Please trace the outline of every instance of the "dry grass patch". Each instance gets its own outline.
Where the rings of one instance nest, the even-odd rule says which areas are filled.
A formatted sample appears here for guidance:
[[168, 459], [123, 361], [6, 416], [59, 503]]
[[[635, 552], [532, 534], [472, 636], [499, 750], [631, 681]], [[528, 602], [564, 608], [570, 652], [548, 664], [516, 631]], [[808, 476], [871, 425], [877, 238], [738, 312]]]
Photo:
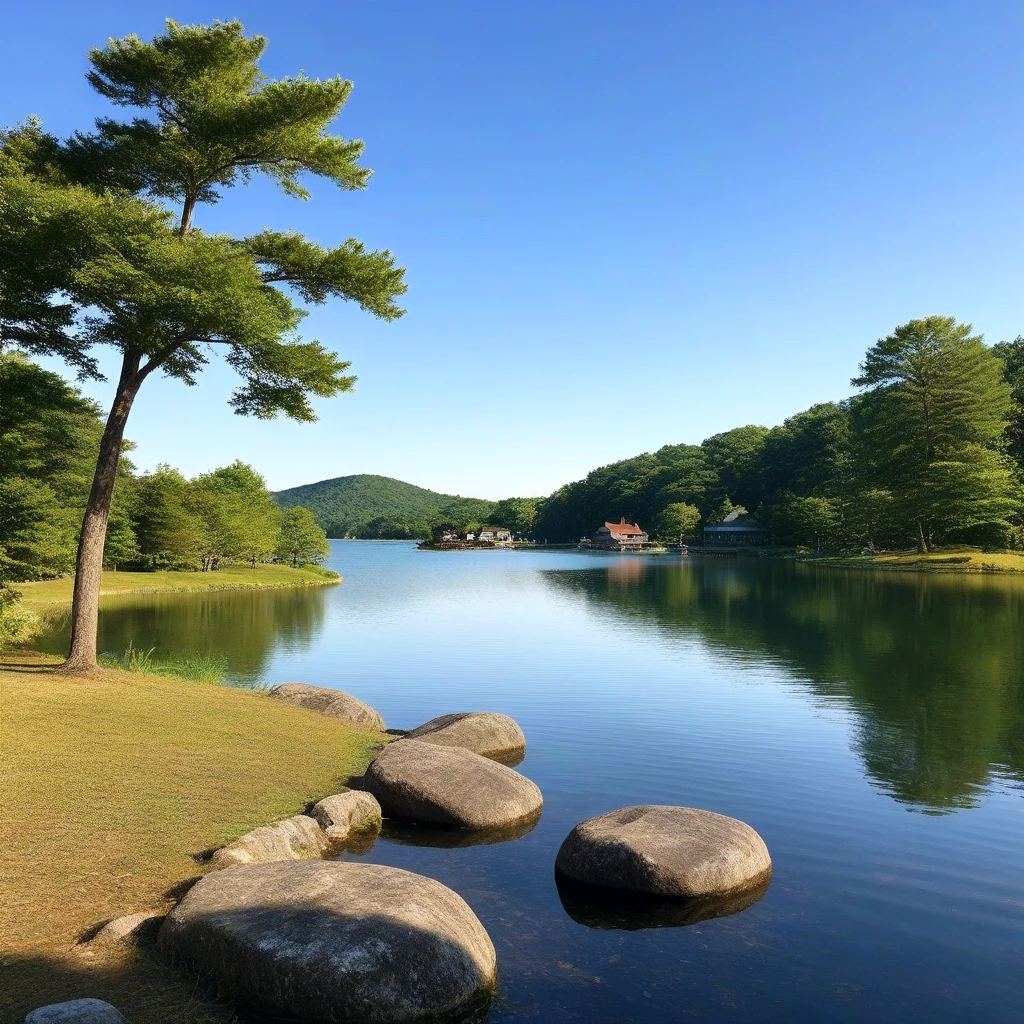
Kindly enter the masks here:
[[134, 1023], [230, 1020], [226, 1009], [197, 1001], [191, 979], [166, 967], [147, 951], [119, 952], [87, 961], [73, 948], [79, 937], [99, 921], [169, 903], [174, 888], [203, 870], [192, 855], [227, 841], [255, 826], [299, 812], [309, 802], [335, 791], [350, 774], [361, 772], [381, 737], [247, 691], [111, 670], [86, 680], [63, 677], [43, 663], [17, 665], [12, 657], [0, 666], [0, 849], [0, 1023], [19, 1024], [27, 1010], [44, 1003], [88, 995], [111, 1000]]
[[962, 548], [950, 548], [923, 554], [913, 552], [882, 553], [874, 556], [867, 555], [844, 559], [820, 559], [824, 562], [900, 570], [979, 573], [988, 572], [1024, 572], [1024, 552], [1007, 551], [986, 553], [976, 549]]

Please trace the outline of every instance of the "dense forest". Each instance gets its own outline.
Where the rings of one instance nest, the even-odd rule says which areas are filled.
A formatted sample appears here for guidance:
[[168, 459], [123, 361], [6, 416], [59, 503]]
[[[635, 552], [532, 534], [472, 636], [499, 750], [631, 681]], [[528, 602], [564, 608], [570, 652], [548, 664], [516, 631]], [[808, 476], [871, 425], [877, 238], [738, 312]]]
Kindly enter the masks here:
[[[0, 353], [0, 581], [23, 581], [67, 574], [74, 569], [76, 547], [102, 429], [100, 409], [57, 374], [43, 369], [19, 353]], [[226, 562], [255, 564], [279, 558], [296, 564], [322, 561], [327, 552], [326, 539], [309, 511], [297, 507], [282, 513], [259, 473], [240, 462], [189, 479], [165, 464], [148, 473], [137, 473], [127, 457], [120, 466], [103, 558], [108, 568], [211, 570]]]
[[1024, 546], [1021, 497], [1024, 474], [1024, 339], [988, 346], [965, 325], [941, 316], [905, 324], [870, 349], [853, 384], [859, 392], [844, 401], [819, 403], [772, 428], [749, 424], [708, 438], [700, 444], [676, 444], [602, 467], [544, 499], [511, 498], [495, 503], [440, 494], [380, 476], [342, 477], [279, 493], [281, 505], [299, 502], [313, 510], [330, 537], [425, 538], [448, 526], [471, 530], [485, 522], [541, 542], [570, 543], [589, 535], [604, 521], [626, 517], [663, 540], [697, 539], [702, 524], [717, 521], [738, 507], [756, 516], [769, 531], [774, 545], [827, 551], [934, 546], [954, 542], [1017, 548]]
[[853, 384], [861, 391], [845, 401], [817, 404], [771, 429], [750, 424], [710, 437], [699, 445], [673, 445], [591, 471], [585, 479], [566, 485], [541, 502], [533, 532], [538, 539], [565, 542], [590, 534], [602, 520], [625, 517], [666, 538], [688, 532], [694, 537], [701, 522], [715, 521], [737, 505], [758, 516], [777, 545], [837, 551], [865, 548], [929, 547], [955, 542], [997, 547], [1024, 548], [1024, 338], [989, 347], [965, 325], [943, 316], [910, 322], [871, 347]]

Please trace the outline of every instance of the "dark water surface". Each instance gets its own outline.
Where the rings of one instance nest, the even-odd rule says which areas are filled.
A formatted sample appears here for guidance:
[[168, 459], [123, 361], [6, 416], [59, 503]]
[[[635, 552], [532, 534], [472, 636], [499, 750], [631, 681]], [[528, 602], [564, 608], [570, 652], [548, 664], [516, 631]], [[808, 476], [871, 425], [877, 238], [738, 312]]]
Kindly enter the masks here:
[[[802, 564], [501, 552], [427, 553], [404, 544], [334, 542], [331, 566], [345, 575], [344, 585], [316, 590], [143, 597], [109, 601], [101, 614], [101, 646], [222, 651], [237, 682], [300, 680], [347, 689], [378, 707], [392, 727], [408, 728], [444, 712], [490, 708], [513, 715], [527, 732], [529, 754], [519, 769], [539, 783], [546, 800], [542, 821], [525, 836], [499, 844], [455, 847], [411, 845], [408, 834], [378, 841], [366, 857], [431, 875], [458, 891], [480, 916], [499, 950], [500, 990], [487, 1021], [1024, 1021], [1024, 578], [868, 573]], [[683, 926], [616, 928], [630, 922], [562, 905], [552, 870], [558, 845], [579, 819], [632, 803], [672, 803], [711, 809], [746, 820], [762, 834], [774, 858], [774, 880], [761, 900], [733, 915]]]

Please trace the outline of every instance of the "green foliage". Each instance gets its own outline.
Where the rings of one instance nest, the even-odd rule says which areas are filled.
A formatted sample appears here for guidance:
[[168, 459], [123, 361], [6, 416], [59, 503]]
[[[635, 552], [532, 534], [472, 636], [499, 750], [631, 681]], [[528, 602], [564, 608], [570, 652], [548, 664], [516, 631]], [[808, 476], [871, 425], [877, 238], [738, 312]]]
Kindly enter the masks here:
[[18, 605], [15, 600], [10, 599], [10, 592], [0, 591], [0, 652], [6, 651], [24, 646], [36, 635], [40, 627], [39, 619], [36, 614]]
[[206, 652], [183, 654], [166, 657], [156, 655], [156, 647], [142, 650], [130, 641], [121, 655], [106, 653], [100, 655], [99, 663], [104, 666], [138, 673], [173, 677], [197, 682], [220, 683], [227, 672], [228, 663], [225, 655]]
[[841, 536], [841, 517], [835, 501], [825, 497], [789, 494], [774, 505], [768, 524], [777, 540], [784, 543], [811, 548], [819, 552], [823, 549], [835, 549]]
[[701, 519], [700, 509], [693, 505], [681, 502], [668, 504], [655, 519], [654, 535], [663, 541], [688, 543], [696, 539]]
[[490, 501], [443, 494], [390, 478], [376, 475], [356, 475], [326, 480], [278, 492], [274, 495], [281, 508], [287, 509], [300, 504], [314, 513], [318, 522], [330, 537], [357, 537], [377, 539], [427, 538], [436, 523], [447, 521], [462, 529], [472, 520], [488, 521], [495, 506]]
[[[72, 570], [80, 525], [103, 428], [98, 407], [58, 375], [37, 366], [19, 352], [0, 353], [0, 539], [12, 564], [8, 570], [12, 578], [31, 579], [59, 575]], [[122, 528], [126, 520], [122, 485], [131, 469], [125, 462], [113, 511], [115, 522]], [[114, 544], [131, 544], [131, 538], [123, 532]]]
[[204, 568], [212, 568], [222, 559], [239, 559], [247, 561], [253, 569], [258, 562], [267, 560], [275, 551], [279, 533], [281, 517], [263, 477], [250, 467], [237, 461], [230, 466], [202, 475], [192, 482], [191, 488], [203, 527], [202, 559]]
[[2, 546], [0, 546], [0, 653], [25, 644], [34, 636], [39, 627], [38, 617], [33, 613], [19, 606], [20, 592], [9, 587], [7, 582], [11, 564]]
[[492, 525], [507, 528], [515, 537], [525, 537], [530, 534], [537, 518], [540, 499], [532, 498], [506, 498], [497, 502], [487, 517], [488, 522]]
[[863, 476], [877, 487], [886, 487], [893, 496], [895, 511], [906, 523], [916, 525], [920, 546], [962, 536], [965, 532], [982, 528], [999, 533], [1008, 531], [1017, 499], [1010, 467], [1000, 452], [1013, 405], [1000, 360], [968, 326], [948, 317], [935, 316], [905, 324], [869, 350], [854, 385], [867, 389], [856, 403], [854, 424]]
[[994, 353], [1002, 360], [1003, 376], [1010, 389], [1012, 406], [1006, 431], [1007, 451], [1014, 460], [1020, 472], [1024, 476], [1024, 336], [1018, 336], [1014, 341], [997, 343], [993, 348]]
[[730, 511], [753, 509], [777, 544], [809, 546], [817, 550], [853, 550], [865, 546], [904, 547], [916, 541], [918, 523], [923, 541], [975, 543], [989, 545], [1024, 544], [1020, 462], [1014, 468], [1003, 448], [1019, 459], [1017, 444], [1024, 436], [1024, 342], [1004, 343], [993, 350], [952, 318], [933, 317], [908, 323], [870, 349], [855, 384], [866, 391], [848, 401], [818, 404], [771, 429], [748, 425], [709, 438], [699, 446], [676, 445], [599, 468], [540, 502], [533, 533], [537, 539], [564, 542], [590, 535], [603, 521], [623, 518], [651, 527], [656, 535], [673, 536], [675, 524], [661, 518], [678, 502], [696, 508], [705, 522], [721, 521]]
[[165, 33], [146, 43], [133, 34], [91, 51], [88, 81], [114, 107], [134, 108], [129, 119], [99, 118], [94, 131], [60, 142], [33, 121], [0, 133], [0, 347], [13, 342], [30, 353], [60, 356], [83, 376], [100, 377], [94, 348], [103, 344], [121, 352], [122, 363], [113, 402], [100, 442], [80, 537], [69, 667], [85, 672], [94, 667], [98, 580], [125, 425], [143, 383], [155, 370], [191, 386], [217, 347], [242, 380], [230, 403], [239, 414], [268, 418], [283, 414], [301, 422], [316, 419], [311, 399], [352, 390], [349, 364], [317, 342], [298, 335], [306, 304], [340, 297], [387, 321], [403, 315], [396, 299], [405, 292], [404, 273], [387, 251], [371, 252], [353, 238], [328, 249], [293, 234], [265, 231], [253, 237], [234, 238], [193, 228], [197, 205], [218, 202], [226, 189], [263, 174], [294, 198], [309, 198], [304, 182], [312, 174], [347, 190], [364, 188], [371, 173], [358, 164], [364, 144], [328, 132], [352, 91], [346, 80], [268, 79], [258, 67], [267, 41], [246, 35], [237, 21], [185, 27], [168, 20]]
[[135, 484], [136, 513], [135, 528], [142, 565], [148, 568], [195, 568], [204, 551], [205, 524], [196, 504], [188, 481], [179, 471], [166, 465], [159, 465], [155, 471], [141, 476]]
[[300, 506], [293, 506], [286, 511], [283, 516], [277, 548], [277, 554], [279, 558], [290, 561], [293, 566], [321, 563], [329, 554], [330, 550], [326, 535], [317, 522], [312, 512]]
[[[231, 402], [238, 412], [267, 417], [282, 413], [302, 421], [315, 418], [308, 396], [329, 396], [352, 388], [347, 364], [315, 342], [303, 341], [295, 333], [303, 314], [292, 296], [314, 304], [335, 297], [353, 301], [380, 318], [393, 319], [403, 314], [395, 300], [406, 288], [390, 253], [369, 251], [353, 238], [330, 250], [292, 233], [265, 232], [239, 240], [192, 230], [196, 204], [219, 202], [224, 189], [264, 173], [292, 196], [309, 197], [300, 177], [311, 173], [346, 189], [364, 188], [371, 173], [357, 164], [364, 144], [332, 136], [327, 129], [347, 100], [352, 84], [343, 80], [267, 79], [257, 67], [266, 40], [246, 37], [239, 22], [184, 27], [168, 21], [167, 32], [147, 43], [132, 35], [91, 52], [90, 84], [116, 105], [140, 110], [130, 121], [99, 119], [95, 131], [60, 144], [33, 122], [0, 134], [0, 174], [5, 200], [0, 213], [0, 337], [17, 341], [29, 351], [60, 355], [86, 375], [98, 375], [91, 347], [109, 343], [131, 357], [137, 384], [156, 368], [191, 385], [207, 359], [207, 346], [226, 346], [226, 359], [244, 380]], [[161, 199], [183, 204], [179, 218], [158, 203]]]
[[537, 539], [563, 543], [591, 535], [603, 521], [618, 521], [621, 517], [648, 527], [666, 505], [683, 501], [705, 510], [709, 490], [717, 481], [715, 470], [702, 446], [685, 445], [665, 446], [654, 454], [645, 454], [593, 470], [584, 480], [565, 485], [541, 503], [532, 533]]

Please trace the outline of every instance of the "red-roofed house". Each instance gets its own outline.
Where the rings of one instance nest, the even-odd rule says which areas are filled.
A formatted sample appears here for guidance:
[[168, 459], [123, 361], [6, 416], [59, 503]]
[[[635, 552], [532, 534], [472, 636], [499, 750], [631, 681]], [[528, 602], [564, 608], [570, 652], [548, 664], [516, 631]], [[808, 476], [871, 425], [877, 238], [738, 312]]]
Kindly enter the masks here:
[[637, 525], [628, 523], [623, 517], [619, 523], [611, 523], [607, 522], [594, 533], [592, 539], [592, 547], [608, 550], [638, 550], [648, 544], [649, 540], [648, 534]]

